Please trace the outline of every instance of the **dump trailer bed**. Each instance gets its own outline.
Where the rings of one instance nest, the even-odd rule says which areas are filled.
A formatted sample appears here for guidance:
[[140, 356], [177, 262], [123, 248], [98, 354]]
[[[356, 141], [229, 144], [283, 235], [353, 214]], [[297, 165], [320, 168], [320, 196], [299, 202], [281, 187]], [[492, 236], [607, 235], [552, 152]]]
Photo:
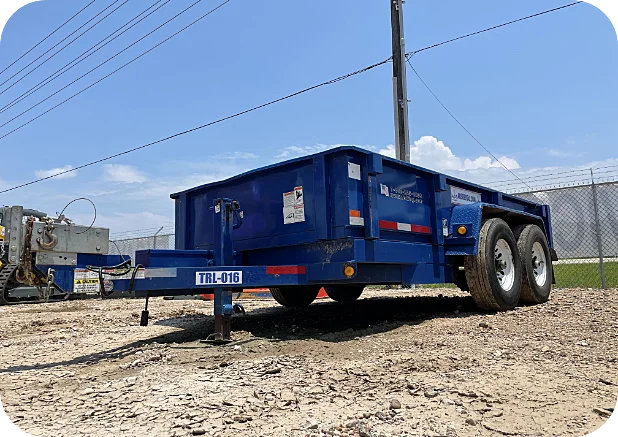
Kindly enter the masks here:
[[354, 147], [342, 147], [317, 154], [287, 161], [171, 195], [175, 202], [175, 250], [149, 250], [136, 252], [136, 262], [139, 266], [131, 277], [108, 282], [113, 290], [130, 289], [143, 296], [214, 293], [218, 338], [229, 339], [229, 317], [232, 312], [231, 291], [240, 288], [269, 288], [277, 301], [287, 306], [309, 305], [323, 286], [331, 298], [342, 302], [355, 300], [369, 284], [424, 284], [454, 282], [464, 289], [468, 289], [479, 306], [491, 310], [511, 309], [521, 300], [539, 303], [547, 299], [552, 279], [551, 259], [554, 257], [549, 207]]

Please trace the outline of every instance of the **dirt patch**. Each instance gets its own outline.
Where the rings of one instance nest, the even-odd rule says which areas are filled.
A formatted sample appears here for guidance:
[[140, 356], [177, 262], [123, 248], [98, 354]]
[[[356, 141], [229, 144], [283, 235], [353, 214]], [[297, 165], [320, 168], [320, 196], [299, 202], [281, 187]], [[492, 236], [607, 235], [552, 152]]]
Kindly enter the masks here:
[[248, 313], [234, 318], [234, 343], [223, 347], [210, 347], [198, 341], [213, 331], [212, 302], [151, 300], [151, 325], [145, 329], [138, 326], [142, 302], [134, 300], [86, 301], [0, 307], [0, 395], [7, 414], [22, 429], [37, 436], [184, 435], [231, 436], [478, 436], [529, 435], [542, 436], [586, 435], [603, 424], [614, 407], [618, 393], [618, 290], [555, 290], [551, 303], [497, 314], [479, 313], [468, 295], [453, 289], [434, 290], [419, 289], [389, 291], [367, 290], [360, 301], [344, 306], [326, 299], [298, 312], [283, 308], [270, 301], [243, 301]]

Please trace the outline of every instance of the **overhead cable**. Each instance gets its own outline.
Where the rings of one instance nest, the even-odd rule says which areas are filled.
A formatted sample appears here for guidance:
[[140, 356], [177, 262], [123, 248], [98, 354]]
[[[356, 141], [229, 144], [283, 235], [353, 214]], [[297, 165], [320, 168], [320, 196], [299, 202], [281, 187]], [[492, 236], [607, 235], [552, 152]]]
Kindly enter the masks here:
[[[0, 191], [0, 194], [11, 191], [68, 173], [125, 155], [172, 139], [243, 115], [280, 102], [321, 87], [339, 82], [348, 78], [368, 71], [391, 61], [392, 56], [384, 60], [359, 70], [319, 84], [309, 87], [297, 92], [234, 114], [179, 133], [174, 134], [156, 141], [149, 143], [103, 158], [93, 161], [59, 173], [25, 183]], [[219, 6], [170, 37], [132, 60], [111, 73], [38, 116], [0, 137], [0, 140], [22, 128], [60, 106], [114, 74], [175, 36], [231, 0], [227, 0]], [[475, 34], [481, 33], [520, 21], [572, 6], [582, 2], [578, 2], [533, 15], [474, 33]], [[466, 38], [474, 34], [471, 34], [423, 48], [407, 54], [405, 58], [409, 61], [409, 57], [417, 53], [460, 39]], [[519, 179], [517, 175], [507, 168], [509, 172]], [[482, 144], [468, 132], [484, 149]], [[466, 131], [465, 127], [458, 122]]]
[[2, 74], [22, 59], [30, 53], [48, 39], [70, 22], [78, 16], [93, 4], [94, 4], [96, 0], [93, 0], [85, 6], [75, 14], [66, 21], [45, 37], [31, 48], [10, 64], [1, 71], [0, 70], [0, 75]]
[[268, 102], [219, 119], [166, 137], [149, 143], [84, 164], [75, 167], [52, 175], [25, 183], [0, 191], [0, 194], [8, 192], [68, 173], [119, 157], [140, 150], [150, 147], [193, 132], [224, 122], [275, 104], [292, 98], [310, 91], [329, 85], [334, 84], [373, 69], [377, 67], [388, 63], [391, 59], [390, 57], [382, 61], [348, 74], [336, 78], [304, 89], [277, 99]]
[[157, 11], [170, 2], [172, 0], [167, 0], [158, 7], [127, 28], [123, 31], [119, 33], [118, 32], [127, 26], [164, 0], [159, 0], [134, 17], [122, 26], [98, 42], [93, 46], [53, 73], [10, 102], [0, 109], [0, 114], [4, 112], [22, 101], [38, 91], [70, 70], [106, 46]]
[[507, 171], [529, 188], [530, 188], [524, 181], [520, 179], [518, 175], [516, 174], [510, 169], [505, 165], [485, 146], [460, 122], [431, 89], [424, 80], [423, 80], [410, 61], [409, 57], [407, 61], [409, 65], [420, 81], [436, 100], [456, 123], [478, 144], [497, 162]]
[[406, 54], [408, 56], [409, 56], [453, 42], [490, 31], [513, 24], [533, 18], [554, 12], [577, 5], [583, 3], [585, 3], [581, 1], [575, 2], [534, 14], [491, 27], [455, 38], [451, 39], [429, 46], [417, 50]]
[[[178, 35], [231, 1], [227, 0], [172, 35], [134, 58], [120, 67], [78, 92], [36, 117], [21, 125], [4, 135], [0, 136], [0, 140], [20, 129], [79, 95], [118, 72]], [[0, 128], [4, 127], [23, 115], [24, 115], [77, 82], [87, 76], [134, 46], [175, 19], [188, 11], [203, 0], [198, 0], [179, 13], [133, 43], [68, 84], [12, 118], [1, 125]]]
[[[54, 53], [44, 61], [37, 66], [1, 92], [0, 95], [4, 94], [4, 93], [47, 62], [72, 44], [103, 21], [114, 13], [128, 2], [130, 0], [125, 0], [123, 3], [106, 15], [92, 26]], [[93, 20], [119, 1], [121, 0], [115, 0], [115, 1], [85, 23], [82, 26], [55, 45], [16, 73], [0, 84], [0, 86], [4, 85], [22, 72], [48, 53], [67, 39]]]

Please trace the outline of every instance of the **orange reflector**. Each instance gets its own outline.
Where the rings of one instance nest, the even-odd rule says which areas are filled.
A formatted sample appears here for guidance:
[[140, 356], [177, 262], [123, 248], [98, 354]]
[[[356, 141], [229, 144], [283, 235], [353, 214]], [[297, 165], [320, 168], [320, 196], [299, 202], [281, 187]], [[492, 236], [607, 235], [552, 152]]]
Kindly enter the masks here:
[[361, 212], [358, 210], [350, 210], [350, 214], [349, 212], [350, 217], [361, 217]]
[[355, 270], [353, 266], [349, 266], [349, 265], [344, 268], [344, 274], [346, 277], [350, 277], [354, 276], [355, 272]]
[[459, 226], [457, 231], [459, 235], [465, 235], [467, 232], [467, 228], [464, 226]]

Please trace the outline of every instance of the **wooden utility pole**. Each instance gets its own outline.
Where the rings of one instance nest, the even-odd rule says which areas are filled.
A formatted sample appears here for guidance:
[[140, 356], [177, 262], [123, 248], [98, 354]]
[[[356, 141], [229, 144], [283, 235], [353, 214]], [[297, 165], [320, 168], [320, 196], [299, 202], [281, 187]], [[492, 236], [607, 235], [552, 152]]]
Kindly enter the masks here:
[[392, 32], [393, 74], [394, 116], [396, 158], [406, 162], [410, 162], [410, 149], [408, 116], [408, 108], [407, 87], [406, 68], [405, 45], [403, 21], [403, 0], [389, 0], [391, 4], [391, 18]]

